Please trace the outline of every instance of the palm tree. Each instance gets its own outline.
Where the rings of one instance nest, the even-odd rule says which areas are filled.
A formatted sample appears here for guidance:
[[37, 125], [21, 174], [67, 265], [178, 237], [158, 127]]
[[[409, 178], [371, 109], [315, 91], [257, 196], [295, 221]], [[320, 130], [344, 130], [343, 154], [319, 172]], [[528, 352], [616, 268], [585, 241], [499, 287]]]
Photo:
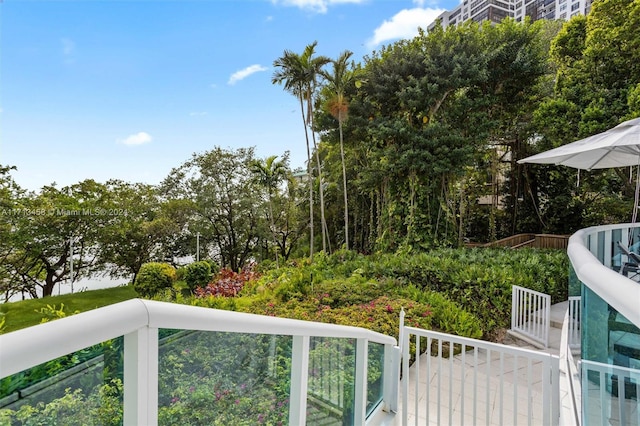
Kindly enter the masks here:
[[[284, 84], [284, 89], [299, 98], [304, 127], [307, 150], [307, 169], [310, 188], [309, 193], [310, 215], [310, 257], [313, 261], [314, 228], [313, 223], [313, 185], [311, 159], [311, 153], [309, 141], [308, 126], [312, 125], [313, 94], [320, 69], [330, 60], [325, 57], [314, 57], [317, 41], [305, 46], [303, 53], [299, 55], [289, 50], [285, 50], [283, 56], [275, 60], [273, 64], [276, 69], [272, 77], [272, 84]], [[320, 165], [315, 142], [315, 133], [313, 139], [320, 180], [320, 191], [321, 215], [323, 238], [323, 249], [326, 249], [325, 242], [325, 236], [324, 201]], [[305, 100], [307, 108], [305, 112]]]
[[322, 68], [332, 60], [325, 56], [314, 56], [317, 40], [306, 46], [305, 50], [302, 56], [306, 79], [306, 93], [305, 97], [307, 104], [307, 119], [306, 123], [311, 129], [312, 139], [315, 153], [317, 170], [318, 170], [320, 204], [323, 252], [327, 250], [328, 234], [328, 230], [325, 217], [324, 190], [322, 171], [318, 147], [316, 140], [314, 121], [314, 97], [316, 92], [318, 76], [323, 72]]
[[282, 161], [275, 161], [277, 156], [271, 156], [262, 161], [257, 159], [252, 161], [250, 167], [260, 185], [267, 189], [269, 209], [269, 213], [270, 227], [273, 239], [276, 246], [276, 265], [279, 269], [278, 243], [275, 226], [272, 201], [274, 193], [277, 193], [279, 183], [288, 175], [288, 163], [286, 154]]
[[352, 66], [350, 69], [348, 62], [353, 53], [347, 50], [342, 52], [338, 59], [332, 61], [333, 68], [331, 73], [323, 71], [322, 75], [327, 82], [328, 87], [334, 95], [328, 104], [330, 113], [338, 120], [339, 130], [340, 150], [342, 167], [343, 179], [344, 209], [344, 221], [345, 241], [346, 249], [349, 250], [349, 231], [348, 208], [347, 183], [346, 170], [344, 151], [343, 128], [343, 122], [347, 118], [348, 110], [348, 103], [345, 94], [345, 90], [351, 82], [355, 82], [355, 73]]

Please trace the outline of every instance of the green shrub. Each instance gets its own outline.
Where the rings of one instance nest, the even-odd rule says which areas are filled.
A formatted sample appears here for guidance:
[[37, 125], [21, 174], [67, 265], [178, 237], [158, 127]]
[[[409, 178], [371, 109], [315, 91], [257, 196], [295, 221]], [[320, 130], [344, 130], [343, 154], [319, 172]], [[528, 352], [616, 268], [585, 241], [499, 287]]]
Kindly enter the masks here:
[[187, 266], [182, 266], [177, 268], [176, 271], [176, 281], [185, 281], [185, 277], [187, 272]]
[[202, 261], [208, 263], [210, 267], [210, 271], [213, 276], [217, 275], [220, 271], [220, 265], [217, 264], [214, 260], [210, 259], [205, 259], [207, 260]]
[[184, 279], [190, 291], [194, 292], [197, 287], [205, 287], [209, 282], [212, 276], [211, 267], [209, 263], [205, 261], [198, 261], [190, 264], [186, 266], [185, 271]]
[[152, 297], [161, 290], [167, 288], [171, 287], [176, 278], [176, 271], [174, 267], [165, 263], [151, 262], [142, 265], [134, 283], [134, 288], [138, 294], [144, 297]]

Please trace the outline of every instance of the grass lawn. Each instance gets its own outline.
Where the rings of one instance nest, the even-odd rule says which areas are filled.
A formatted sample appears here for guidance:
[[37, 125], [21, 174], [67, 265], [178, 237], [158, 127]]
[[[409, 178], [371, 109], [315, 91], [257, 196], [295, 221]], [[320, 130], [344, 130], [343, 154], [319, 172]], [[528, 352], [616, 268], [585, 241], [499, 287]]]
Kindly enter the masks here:
[[138, 297], [132, 286], [121, 286], [112, 288], [82, 292], [73, 294], [69, 294], [2, 304], [0, 304], [0, 312], [5, 314], [5, 327], [2, 331], [5, 333], [35, 325], [40, 324], [43, 316], [39, 311], [49, 305], [60, 310], [60, 305], [64, 303], [64, 312], [69, 315], [76, 311], [86, 311]]

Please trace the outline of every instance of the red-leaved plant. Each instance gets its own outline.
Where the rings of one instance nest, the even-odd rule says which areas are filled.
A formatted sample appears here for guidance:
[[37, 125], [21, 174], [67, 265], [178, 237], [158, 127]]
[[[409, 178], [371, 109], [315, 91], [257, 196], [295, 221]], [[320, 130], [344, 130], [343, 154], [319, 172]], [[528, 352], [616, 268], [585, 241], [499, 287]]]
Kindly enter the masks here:
[[235, 297], [242, 289], [246, 282], [257, 279], [260, 275], [258, 273], [251, 270], [244, 270], [238, 273], [228, 268], [222, 268], [219, 272], [205, 288], [197, 287], [195, 293], [197, 297], [217, 296], [226, 297]]

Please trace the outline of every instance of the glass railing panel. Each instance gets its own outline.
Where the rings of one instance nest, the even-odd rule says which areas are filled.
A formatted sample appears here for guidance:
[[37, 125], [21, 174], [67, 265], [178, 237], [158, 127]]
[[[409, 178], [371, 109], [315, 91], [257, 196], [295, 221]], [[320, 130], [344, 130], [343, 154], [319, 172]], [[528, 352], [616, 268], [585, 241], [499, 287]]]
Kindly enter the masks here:
[[307, 403], [307, 425], [353, 425], [354, 419], [355, 383], [355, 369], [356, 339], [314, 337], [310, 337], [309, 360], [308, 394]]
[[581, 296], [581, 288], [582, 284], [578, 277], [572, 264], [569, 262], [568, 285], [568, 296]]
[[635, 252], [639, 252], [640, 248], [640, 227], [635, 227], [630, 229], [629, 230], [629, 242], [628, 246], [630, 250]]
[[640, 392], [640, 369], [614, 366], [606, 364], [588, 361], [582, 361], [582, 424], [586, 426], [611, 424], [609, 425], [619, 425], [636, 426], [640, 425], [640, 414], [638, 400]]
[[583, 312], [581, 316], [582, 324], [582, 359], [596, 362], [640, 369], [640, 329], [608, 304], [594, 292], [587, 287], [583, 285]]
[[124, 339], [120, 337], [55, 359], [7, 377], [0, 380], [0, 425], [45, 425], [56, 424], [72, 426], [99, 425], [121, 425], [123, 418], [123, 343]]
[[368, 347], [367, 391], [367, 400], [366, 413], [367, 417], [371, 414], [376, 407], [382, 402], [384, 389], [384, 363], [385, 347], [381, 344], [369, 342]]
[[160, 330], [158, 377], [158, 425], [195, 425], [288, 424], [292, 340], [291, 336], [176, 330]]
[[581, 351], [582, 359], [592, 361], [604, 363], [609, 363], [609, 354], [607, 342], [608, 338], [609, 305], [594, 292], [583, 284], [582, 289], [581, 324]]

